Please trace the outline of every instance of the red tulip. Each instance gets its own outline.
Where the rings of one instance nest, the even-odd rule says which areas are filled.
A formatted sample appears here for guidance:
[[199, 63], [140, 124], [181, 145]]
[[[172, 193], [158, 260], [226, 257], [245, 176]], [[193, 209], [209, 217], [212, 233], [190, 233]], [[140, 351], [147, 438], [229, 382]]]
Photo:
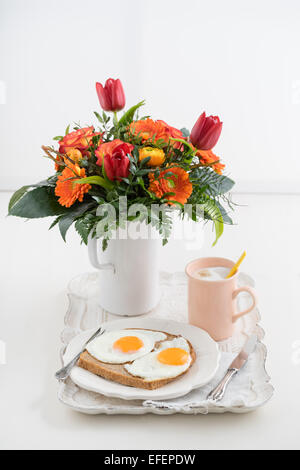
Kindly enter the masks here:
[[129, 174], [130, 161], [127, 155], [132, 151], [133, 147], [131, 144], [123, 143], [115, 148], [111, 154], [106, 154], [104, 157], [104, 167], [108, 178], [113, 181], [115, 180], [119, 181], [123, 178], [127, 178]]
[[195, 124], [191, 132], [190, 136], [190, 140], [193, 145], [198, 149], [203, 150], [211, 150], [216, 144], [218, 140], [221, 133], [223, 123], [220, 120], [218, 116], [208, 116], [207, 118], [205, 112], [203, 112], [198, 119]]
[[106, 81], [104, 88], [101, 83], [96, 82], [96, 89], [100, 103], [101, 107], [106, 111], [119, 111], [124, 108], [125, 104], [125, 95], [121, 81], [119, 79], [115, 80], [111, 78]]

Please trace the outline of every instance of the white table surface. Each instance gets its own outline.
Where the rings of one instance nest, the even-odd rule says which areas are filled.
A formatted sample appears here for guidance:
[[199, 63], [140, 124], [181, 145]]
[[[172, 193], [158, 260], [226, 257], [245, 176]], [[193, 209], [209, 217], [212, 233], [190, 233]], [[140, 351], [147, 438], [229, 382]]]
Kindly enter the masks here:
[[256, 279], [263, 325], [266, 332], [265, 342], [269, 350], [267, 367], [276, 390], [273, 398], [266, 406], [251, 414], [241, 415], [214, 415], [202, 416], [176, 415], [165, 417], [153, 415], [135, 416], [90, 416], [78, 414], [59, 403], [56, 398], [57, 384], [52, 376], [59, 365], [60, 334], [67, 305], [65, 290], [68, 281], [78, 273], [91, 270], [85, 248], [74, 231], [70, 231], [67, 245], [63, 242], [56, 228], [48, 232], [49, 219], [25, 222], [20, 219], [5, 216], [10, 193], [0, 193], [1, 266], [0, 275], [1, 306], [0, 311], [0, 339], [7, 344], [7, 365], [0, 365], [0, 449], [186, 449], [253, 449], [260, 448], [279, 449], [300, 448], [300, 352], [298, 362], [293, 346], [297, 340], [300, 351], [300, 273], [299, 241], [300, 221], [299, 216], [300, 196], [277, 195], [235, 195], [235, 201], [244, 206], [236, 208], [235, 215], [238, 226], [225, 228], [225, 233], [216, 247], [211, 248], [212, 236], [210, 228], [206, 228], [206, 241], [201, 250], [188, 251], [183, 242], [172, 242], [162, 250], [162, 269], [171, 271], [183, 269], [187, 261], [198, 256], [214, 255], [235, 258], [246, 248], [248, 255], [242, 267]]

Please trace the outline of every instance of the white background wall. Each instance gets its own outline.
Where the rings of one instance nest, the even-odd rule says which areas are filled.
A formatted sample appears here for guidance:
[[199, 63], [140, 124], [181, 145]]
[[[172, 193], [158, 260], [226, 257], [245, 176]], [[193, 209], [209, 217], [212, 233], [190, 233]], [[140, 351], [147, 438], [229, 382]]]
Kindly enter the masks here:
[[151, 113], [155, 118], [161, 118], [178, 127], [191, 127], [198, 116], [204, 110], [210, 114], [218, 114], [224, 122], [222, 137], [215, 149], [227, 165], [227, 172], [238, 182], [237, 189], [243, 191], [300, 192], [300, 64], [299, 55], [300, 33], [300, 2], [296, 0], [185, 0], [115, 0], [111, 2], [100, 0], [0, 0], [0, 153], [1, 157], [0, 190], [13, 189], [21, 185], [37, 181], [50, 174], [51, 163], [41, 157], [40, 145], [50, 143], [53, 136], [63, 133], [68, 123], [79, 120], [83, 124], [95, 123], [92, 112], [100, 108], [93, 83], [110, 77], [121, 78], [126, 92], [127, 104], [131, 105], [143, 98], [147, 99], [145, 114]]

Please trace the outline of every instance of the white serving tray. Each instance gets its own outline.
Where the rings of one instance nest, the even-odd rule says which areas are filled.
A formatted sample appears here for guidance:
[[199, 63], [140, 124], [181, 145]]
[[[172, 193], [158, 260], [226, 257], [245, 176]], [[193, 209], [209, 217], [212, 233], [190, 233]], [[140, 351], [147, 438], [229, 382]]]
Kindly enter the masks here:
[[[59, 384], [58, 397], [61, 402], [79, 412], [90, 414], [141, 414], [150, 413], [166, 415], [178, 412], [188, 414], [200, 414], [229, 412], [242, 413], [253, 411], [268, 401], [272, 396], [274, 391], [265, 368], [267, 349], [262, 343], [264, 336], [264, 330], [259, 326], [260, 316], [258, 309], [254, 309], [251, 313], [243, 317], [236, 322], [236, 327], [233, 337], [219, 343], [220, 352], [238, 353], [250, 335], [254, 333], [258, 336], [259, 342], [251, 362], [251, 378], [248, 390], [243, 395], [243, 400], [221, 401], [217, 403], [204, 401], [195, 407], [171, 409], [164, 407], [150, 407], [143, 406], [143, 400], [123, 400], [118, 398], [106, 397], [97, 393], [87, 391], [74, 384], [70, 378], [65, 382]], [[69, 283], [68, 290], [69, 306], [65, 318], [65, 327], [61, 335], [63, 346], [61, 350], [61, 358], [67, 345], [72, 338], [82, 332], [96, 327], [103, 322], [120, 319], [119, 316], [110, 314], [102, 309], [98, 303], [98, 272], [93, 272], [78, 276]], [[162, 297], [159, 306], [145, 316], [145, 318], [161, 318], [179, 321], [187, 323], [187, 298], [186, 277], [184, 273], [161, 273]], [[247, 274], [239, 273], [239, 284], [253, 286], [254, 282]], [[242, 293], [239, 297], [240, 308], [245, 308], [249, 297]]]

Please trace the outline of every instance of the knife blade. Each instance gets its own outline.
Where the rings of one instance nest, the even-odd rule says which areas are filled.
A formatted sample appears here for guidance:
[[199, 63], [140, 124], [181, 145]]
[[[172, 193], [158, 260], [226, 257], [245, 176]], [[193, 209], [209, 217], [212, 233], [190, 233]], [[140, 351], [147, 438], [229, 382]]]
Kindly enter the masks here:
[[255, 349], [257, 342], [257, 335], [251, 335], [240, 352], [230, 365], [224, 377], [218, 385], [208, 394], [207, 399], [208, 400], [218, 401], [222, 399], [225, 393], [227, 387], [229, 383], [236, 374], [241, 370], [248, 360], [249, 356]]

